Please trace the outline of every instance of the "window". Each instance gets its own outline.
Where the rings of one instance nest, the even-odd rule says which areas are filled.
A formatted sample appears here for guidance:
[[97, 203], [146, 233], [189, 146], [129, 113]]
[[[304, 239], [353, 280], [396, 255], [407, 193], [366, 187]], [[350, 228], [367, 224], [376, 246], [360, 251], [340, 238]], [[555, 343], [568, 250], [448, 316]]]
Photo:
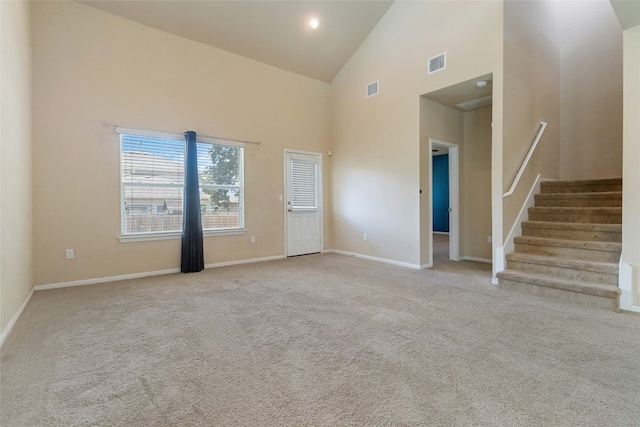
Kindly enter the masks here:
[[[185, 142], [179, 135], [127, 130], [120, 131], [121, 152], [121, 232], [124, 237], [172, 235], [181, 233], [183, 203]], [[243, 147], [206, 141], [201, 141], [199, 137], [197, 145], [201, 212], [204, 232], [229, 231], [244, 229]]]
[[304, 160], [292, 157], [291, 160], [291, 207], [294, 209], [315, 209], [318, 207], [317, 194], [317, 162], [313, 161]]

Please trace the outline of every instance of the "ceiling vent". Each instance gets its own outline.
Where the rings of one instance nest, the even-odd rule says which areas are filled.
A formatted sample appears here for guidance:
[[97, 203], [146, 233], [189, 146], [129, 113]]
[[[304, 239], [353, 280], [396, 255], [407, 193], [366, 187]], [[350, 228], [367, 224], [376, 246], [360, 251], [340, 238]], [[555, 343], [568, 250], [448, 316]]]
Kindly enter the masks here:
[[428, 63], [428, 75], [446, 68], [446, 52], [445, 52], [431, 58], [429, 58]]
[[366, 92], [366, 96], [369, 97], [376, 95], [379, 93], [379, 82], [377, 81], [367, 85]]
[[485, 97], [465, 102], [456, 105], [456, 107], [467, 111], [483, 107], [492, 104], [492, 96], [490, 95]]

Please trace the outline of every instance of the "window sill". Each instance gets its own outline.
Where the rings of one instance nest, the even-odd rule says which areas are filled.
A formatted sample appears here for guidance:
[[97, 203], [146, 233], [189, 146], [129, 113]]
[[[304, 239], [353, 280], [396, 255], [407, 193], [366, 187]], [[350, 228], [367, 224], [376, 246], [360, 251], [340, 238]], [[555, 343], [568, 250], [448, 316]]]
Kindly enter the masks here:
[[[155, 233], [131, 235], [119, 236], [120, 243], [151, 241], [163, 240], [181, 239], [183, 233], [179, 232], [172, 232], [170, 233]], [[246, 233], [246, 229], [227, 229], [223, 230], [207, 230], [203, 231], [203, 237], [215, 236], [238, 235], [242, 235]]]

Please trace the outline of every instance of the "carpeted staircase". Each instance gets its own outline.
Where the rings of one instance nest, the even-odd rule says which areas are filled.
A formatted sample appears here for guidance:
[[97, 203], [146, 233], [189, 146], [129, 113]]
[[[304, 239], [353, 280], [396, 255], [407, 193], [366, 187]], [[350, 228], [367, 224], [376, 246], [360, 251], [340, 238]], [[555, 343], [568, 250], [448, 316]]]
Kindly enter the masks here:
[[507, 255], [507, 269], [497, 274], [500, 287], [524, 291], [586, 306], [617, 310], [619, 306], [618, 267], [621, 251], [622, 195], [622, 179], [605, 179], [582, 181], [547, 181], [541, 183], [541, 194], [535, 195], [535, 207], [529, 208], [529, 221], [522, 222], [522, 236], [514, 238], [515, 252]]

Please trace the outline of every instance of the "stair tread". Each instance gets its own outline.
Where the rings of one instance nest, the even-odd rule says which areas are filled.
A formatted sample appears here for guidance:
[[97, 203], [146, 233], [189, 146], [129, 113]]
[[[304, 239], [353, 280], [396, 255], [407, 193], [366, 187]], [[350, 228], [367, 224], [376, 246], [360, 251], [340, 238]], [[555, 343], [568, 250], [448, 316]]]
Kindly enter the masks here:
[[540, 183], [540, 187], [541, 193], [582, 193], [589, 192], [596, 193], [612, 191], [618, 191], [622, 190], [622, 178], [611, 178], [609, 179], [586, 180], [574, 181], [544, 181]]
[[529, 273], [512, 270], [505, 270], [496, 274], [501, 279], [524, 283], [567, 291], [586, 294], [606, 298], [614, 299], [618, 298], [621, 292], [617, 286], [561, 278], [557, 278], [533, 273]]
[[578, 270], [617, 275], [618, 273], [618, 263], [591, 261], [554, 257], [542, 255], [513, 252], [507, 255], [506, 257], [508, 261], [522, 262], [534, 264]]
[[574, 186], [581, 185], [615, 185], [622, 184], [622, 180], [621, 176], [616, 178], [595, 179], [587, 180], [564, 180], [542, 181], [541, 184], [543, 186], [555, 186], [570, 185]]
[[535, 198], [546, 199], [599, 199], [622, 198], [622, 191], [610, 191], [608, 192], [589, 192], [567, 193], [557, 192], [559, 193], [539, 193], [535, 195]]
[[583, 241], [579, 240], [557, 239], [544, 237], [524, 236], [514, 237], [514, 242], [517, 244], [528, 244], [544, 246], [563, 247], [578, 249], [596, 250], [610, 252], [620, 252], [622, 248], [622, 244], [617, 242]]
[[621, 292], [616, 284], [619, 271], [617, 260], [621, 252], [622, 178], [564, 181], [545, 181], [540, 183], [540, 193], [535, 195], [535, 206], [528, 209], [531, 220], [520, 223], [524, 236], [515, 237], [516, 251], [506, 255], [507, 269], [496, 274], [504, 286], [523, 291], [565, 299], [598, 306], [612, 304], [616, 305]]
[[621, 232], [622, 228], [622, 224], [612, 224], [590, 223], [560, 222], [548, 221], [526, 221], [522, 222], [522, 228], [541, 228], [558, 229], [582, 231], [593, 231], [616, 232]]
[[613, 214], [621, 214], [623, 208], [619, 207], [576, 207], [570, 206], [566, 207], [560, 206], [536, 206], [528, 208], [530, 212], [540, 212], [538, 213], [547, 212], [555, 213], [558, 212], [584, 213]]

